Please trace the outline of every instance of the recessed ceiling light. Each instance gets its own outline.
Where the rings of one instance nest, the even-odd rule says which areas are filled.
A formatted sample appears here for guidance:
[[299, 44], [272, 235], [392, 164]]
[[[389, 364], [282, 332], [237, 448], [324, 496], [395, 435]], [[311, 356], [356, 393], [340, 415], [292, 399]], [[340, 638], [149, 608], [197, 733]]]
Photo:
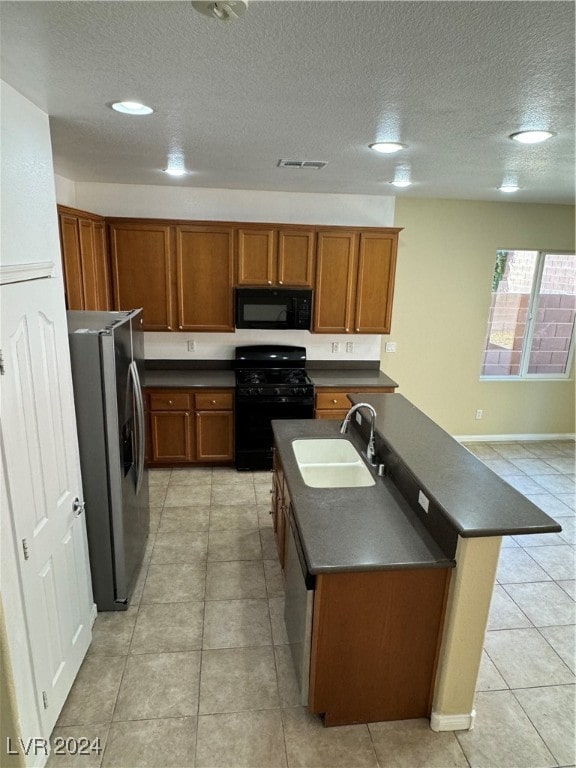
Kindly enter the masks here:
[[497, 189], [500, 191], [507, 193], [511, 193], [515, 192], [519, 190], [519, 186], [515, 184], [511, 183], [501, 184]]
[[165, 171], [164, 172], [171, 176], [178, 177], [186, 175], [188, 172], [186, 169], [182, 168], [167, 168], [163, 170]]
[[412, 181], [399, 179], [398, 180], [394, 180], [390, 182], [388, 182], [396, 187], [401, 188], [403, 188], [408, 187], [412, 185]]
[[399, 151], [405, 148], [405, 145], [397, 142], [377, 142], [369, 145], [369, 149], [370, 148], [375, 151], [380, 153], [391, 154]]
[[527, 131], [521, 131], [511, 134], [509, 138], [524, 144], [531, 144], [543, 142], [555, 135], [553, 132], [545, 130], [531, 130]]
[[138, 115], [138, 116], [151, 114], [154, 110], [147, 106], [138, 102], [124, 101], [120, 102], [116, 102], [111, 105], [112, 109], [123, 114], [134, 115]]

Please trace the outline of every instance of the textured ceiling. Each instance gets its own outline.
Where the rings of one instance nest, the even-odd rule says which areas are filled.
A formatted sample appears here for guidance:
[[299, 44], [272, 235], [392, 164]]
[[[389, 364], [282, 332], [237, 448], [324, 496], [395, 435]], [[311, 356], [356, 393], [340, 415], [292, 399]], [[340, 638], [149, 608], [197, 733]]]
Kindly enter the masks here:
[[[225, 23], [199, 15], [188, 2], [75, 2], [0, 2], [2, 78], [49, 114], [56, 172], [76, 181], [86, 181], [207, 187], [563, 203], [574, 202], [574, 3], [555, 0], [452, 2], [382, 0], [378, 2], [275, 1], [252, 0], [244, 17]], [[516, 130], [543, 127], [558, 134], [542, 145], [522, 146], [506, 137]], [[155, 108], [155, 114], [141, 118], [121, 116], [106, 106], [117, 100], [139, 100]], [[182, 154], [190, 175], [174, 181], [162, 173], [170, 153]], [[321, 171], [277, 168], [279, 159], [325, 160], [329, 164]], [[407, 148], [394, 156], [376, 155], [367, 144], [381, 140], [403, 141]], [[389, 185], [398, 169], [412, 178], [413, 187], [399, 191]], [[516, 181], [522, 189], [511, 197], [495, 190], [502, 181]]]

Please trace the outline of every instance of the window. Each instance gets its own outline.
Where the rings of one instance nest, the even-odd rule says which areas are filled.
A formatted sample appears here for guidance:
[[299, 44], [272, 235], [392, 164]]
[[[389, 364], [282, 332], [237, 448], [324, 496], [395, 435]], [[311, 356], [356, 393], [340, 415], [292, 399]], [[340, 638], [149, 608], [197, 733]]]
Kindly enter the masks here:
[[493, 277], [491, 304], [481, 370], [481, 377], [547, 378], [565, 378], [569, 375], [574, 338], [574, 330], [576, 311], [576, 254], [570, 253], [518, 250], [498, 250]]

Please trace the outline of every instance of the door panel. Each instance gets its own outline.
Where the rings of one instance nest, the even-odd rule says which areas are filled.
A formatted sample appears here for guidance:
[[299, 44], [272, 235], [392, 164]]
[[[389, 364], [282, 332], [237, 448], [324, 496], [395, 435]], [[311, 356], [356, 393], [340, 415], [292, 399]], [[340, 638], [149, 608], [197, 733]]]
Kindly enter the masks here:
[[276, 281], [275, 268], [275, 231], [271, 229], [259, 230], [239, 229], [238, 234], [238, 285], [266, 285], [271, 284]]
[[59, 285], [56, 280], [44, 279], [2, 286], [2, 345], [6, 373], [2, 378], [3, 396], [10, 407], [2, 412], [2, 442], [9, 494], [9, 509], [3, 514], [11, 514], [15, 548], [19, 555], [22, 598], [26, 613], [40, 716], [46, 733], [51, 732], [91, 640], [91, 611], [93, 606], [84, 515], [77, 516], [72, 510], [75, 497], [82, 498], [66, 321]]
[[164, 331], [173, 330], [172, 282], [172, 231], [170, 226], [147, 224], [111, 223], [110, 228], [110, 245], [113, 276], [115, 308], [119, 310], [131, 310], [144, 307], [144, 320], [143, 331]]
[[314, 278], [314, 231], [282, 230], [278, 232], [278, 283], [293, 286], [312, 287]]
[[59, 214], [61, 247], [63, 258], [63, 267], [67, 308], [80, 310], [85, 309], [84, 300], [82, 270], [77, 217], [65, 214]]
[[84, 301], [86, 310], [94, 310], [103, 309], [99, 305], [99, 299], [97, 287], [97, 277], [94, 246], [93, 231], [93, 222], [88, 219], [79, 219], [78, 223], [82, 269], [82, 277], [84, 292]]
[[176, 245], [177, 255], [178, 295], [178, 330], [196, 330], [221, 332], [234, 330], [233, 315], [233, 285], [234, 273], [233, 230], [229, 228], [215, 227], [207, 228], [182, 226], [177, 228]]
[[355, 270], [358, 234], [354, 232], [319, 232], [318, 237], [317, 260], [317, 274], [314, 316], [314, 332], [348, 332], [352, 330], [351, 324], [353, 319], [351, 307], [355, 289]]
[[362, 233], [360, 238], [357, 296], [354, 326], [356, 332], [367, 333], [390, 333], [392, 303], [392, 295], [394, 282], [395, 246], [395, 241], [392, 235], [371, 234]]

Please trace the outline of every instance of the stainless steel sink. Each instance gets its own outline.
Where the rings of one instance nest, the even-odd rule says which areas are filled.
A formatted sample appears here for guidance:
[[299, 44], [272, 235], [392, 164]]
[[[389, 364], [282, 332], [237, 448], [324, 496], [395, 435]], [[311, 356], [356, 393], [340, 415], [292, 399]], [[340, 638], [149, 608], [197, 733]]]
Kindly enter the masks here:
[[296, 460], [304, 482], [310, 487], [321, 488], [354, 487], [367, 487], [375, 484], [375, 480], [358, 452], [351, 442], [345, 439], [331, 438], [295, 439], [292, 444]]

